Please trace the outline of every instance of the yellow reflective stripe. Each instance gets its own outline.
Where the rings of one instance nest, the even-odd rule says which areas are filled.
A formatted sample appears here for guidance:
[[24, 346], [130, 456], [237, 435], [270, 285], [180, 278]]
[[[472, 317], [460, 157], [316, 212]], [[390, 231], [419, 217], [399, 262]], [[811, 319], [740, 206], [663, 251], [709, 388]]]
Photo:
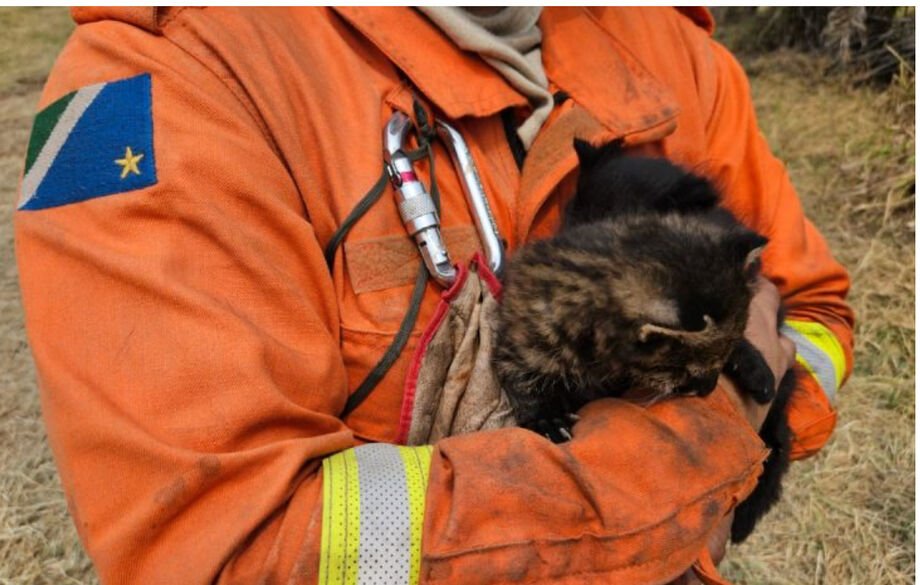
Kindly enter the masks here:
[[356, 585], [358, 572], [358, 553], [360, 541], [360, 489], [357, 460], [353, 448], [329, 457], [323, 461], [323, 478], [324, 512], [321, 542], [321, 553], [319, 573], [319, 585]]
[[846, 360], [843, 348], [836, 336], [825, 326], [817, 322], [786, 320], [784, 331], [796, 344], [798, 353], [797, 359], [819, 383], [828, 395], [832, 399], [841, 384], [846, 372]]
[[419, 581], [419, 574], [421, 558], [421, 551], [422, 531], [424, 520], [425, 505], [432, 448], [430, 445], [420, 447], [400, 447], [399, 451], [404, 463], [409, 501], [411, 538], [410, 545], [410, 566], [409, 585], [417, 585]]
[[382, 582], [415, 585], [419, 583], [422, 533], [432, 446], [406, 447], [384, 444], [367, 444], [329, 457], [323, 461], [323, 521], [318, 585], [370, 585]]

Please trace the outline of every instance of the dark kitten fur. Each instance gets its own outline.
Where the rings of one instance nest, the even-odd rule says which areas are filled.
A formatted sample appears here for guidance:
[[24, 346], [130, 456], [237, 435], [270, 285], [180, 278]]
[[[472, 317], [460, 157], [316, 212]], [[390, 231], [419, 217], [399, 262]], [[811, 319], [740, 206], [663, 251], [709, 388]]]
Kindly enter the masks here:
[[576, 142], [581, 168], [577, 193], [566, 214], [566, 222], [558, 236], [529, 245], [516, 254], [508, 268], [498, 330], [496, 370], [511, 399], [520, 425], [536, 429], [546, 420], [560, 417], [559, 403], [565, 402], [569, 412], [598, 397], [617, 395], [630, 388], [648, 389], [660, 397], [673, 393], [704, 394], [712, 390], [718, 376], [744, 332], [759, 252], [767, 240], [743, 226], [717, 205], [718, 195], [709, 183], [659, 159], [621, 158], [615, 145], [599, 149]]
[[536, 430], [546, 421], [576, 410], [589, 401], [639, 387], [665, 397], [673, 392], [697, 394], [709, 392], [745, 328], [751, 293], [745, 266], [752, 251], [762, 244], [762, 239], [746, 230], [725, 228], [697, 218], [637, 214], [570, 227], [552, 239], [539, 241], [519, 251], [509, 264], [502, 301], [495, 354], [496, 370], [503, 387], [508, 391], [519, 425]]
[[[575, 144], [582, 165], [577, 194], [567, 211], [565, 226], [572, 226], [602, 218], [642, 212], [663, 214], [678, 212], [685, 215], [704, 214], [712, 221], [726, 225], [739, 225], [735, 217], [718, 206], [719, 195], [708, 180], [686, 171], [664, 159], [641, 158], [623, 159], [619, 145], [613, 142], [599, 149], [578, 140]], [[755, 489], [746, 500], [736, 507], [731, 536], [733, 543], [740, 543], [750, 535], [761, 517], [781, 498], [781, 480], [788, 469], [792, 437], [785, 411], [796, 386], [795, 370], [789, 370], [780, 382], [768, 415], [760, 431], [760, 436], [771, 452], [764, 464], [764, 470]], [[774, 398], [775, 378], [759, 351], [742, 337], [727, 361], [725, 370], [743, 390], [762, 403]], [[759, 271], [759, 261], [748, 267], [752, 271]], [[777, 323], [782, 324], [784, 312], [781, 308]]]
[[753, 531], [757, 523], [780, 499], [782, 492], [782, 479], [789, 468], [792, 432], [788, 424], [786, 409], [796, 387], [796, 377], [794, 369], [790, 369], [782, 379], [776, 393], [776, 397], [772, 404], [759, 433], [760, 437], [771, 451], [764, 463], [763, 472], [753, 492], [735, 508], [735, 514], [731, 529], [731, 541], [736, 544], [743, 542]]
[[[521, 425], [561, 440], [567, 430], [556, 431], [564, 417], [595, 398], [617, 395], [630, 388], [644, 388], [661, 397], [674, 393], [707, 395], [726, 363], [743, 388], [763, 403], [773, 398], [774, 378], [757, 350], [742, 340], [754, 283], [759, 270], [759, 253], [767, 239], [743, 227], [730, 213], [718, 206], [719, 195], [709, 182], [662, 159], [621, 157], [616, 143], [599, 149], [576, 140], [581, 167], [577, 193], [567, 211], [564, 227], [558, 236], [523, 248], [512, 260], [506, 280], [496, 346], [495, 367]], [[789, 434], [783, 408], [794, 383], [784, 384], [783, 406], [775, 405], [761, 435], [774, 450], [763, 478], [752, 496], [738, 508], [732, 536], [736, 542], [745, 538], [761, 515], [779, 498], [779, 482], [788, 464]]]

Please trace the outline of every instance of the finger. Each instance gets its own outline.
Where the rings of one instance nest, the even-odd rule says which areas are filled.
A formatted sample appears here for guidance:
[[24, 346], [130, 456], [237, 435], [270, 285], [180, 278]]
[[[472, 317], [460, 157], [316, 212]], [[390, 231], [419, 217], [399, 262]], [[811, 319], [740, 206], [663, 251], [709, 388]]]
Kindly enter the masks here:
[[764, 310], [766, 313], [775, 315], [778, 311], [781, 301], [781, 296], [776, 286], [769, 280], [763, 278], [758, 282], [752, 302]]
[[734, 511], [732, 511], [722, 520], [716, 529], [710, 536], [707, 543], [710, 554], [714, 564], [719, 565], [725, 556], [727, 548], [727, 544], [730, 536], [732, 523], [734, 518]]
[[779, 342], [787, 361], [788, 368], [791, 368], [794, 364], [796, 360], [796, 347], [793, 341], [788, 337], [781, 334]]
[[774, 298], [778, 300], [781, 296], [777, 287], [771, 280], [761, 275], [758, 279], [755, 285], [755, 295], [764, 295], [764, 298], [774, 299]]
[[670, 583], [669, 585], [701, 585], [701, 583], [694, 573], [692, 569], [690, 569], [676, 580]]

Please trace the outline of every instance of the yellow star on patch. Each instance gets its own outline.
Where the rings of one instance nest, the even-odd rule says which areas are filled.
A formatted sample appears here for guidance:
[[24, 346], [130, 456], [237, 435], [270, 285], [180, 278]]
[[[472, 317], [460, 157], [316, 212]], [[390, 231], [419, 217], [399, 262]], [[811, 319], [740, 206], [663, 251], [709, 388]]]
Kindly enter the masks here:
[[127, 177], [129, 173], [140, 175], [140, 171], [137, 164], [143, 157], [145, 155], [142, 153], [134, 155], [130, 147], [126, 147], [124, 158], [118, 159], [113, 162], [122, 167], [120, 178], [123, 179]]

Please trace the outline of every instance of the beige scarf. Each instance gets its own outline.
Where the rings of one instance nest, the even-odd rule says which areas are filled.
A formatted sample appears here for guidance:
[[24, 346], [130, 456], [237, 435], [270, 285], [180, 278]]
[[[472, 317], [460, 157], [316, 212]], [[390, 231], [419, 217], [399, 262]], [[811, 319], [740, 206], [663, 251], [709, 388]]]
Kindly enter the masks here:
[[516, 131], [526, 149], [530, 148], [537, 134], [553, 108], [553, 98], [548, 89], [548, 83], [543, 66], [540, 46], [542, 34], [537, 24], [542, 7], [505, 7], [494, 14], [485, 15], [475, 14], [467, 9], [456, 7], [418, 7], [419, 11], [425, 15], [449, 37], [459, 48], [479, 54], [486, 62], [500, 73], [516, 91], [527, 97], [533, 112]]

